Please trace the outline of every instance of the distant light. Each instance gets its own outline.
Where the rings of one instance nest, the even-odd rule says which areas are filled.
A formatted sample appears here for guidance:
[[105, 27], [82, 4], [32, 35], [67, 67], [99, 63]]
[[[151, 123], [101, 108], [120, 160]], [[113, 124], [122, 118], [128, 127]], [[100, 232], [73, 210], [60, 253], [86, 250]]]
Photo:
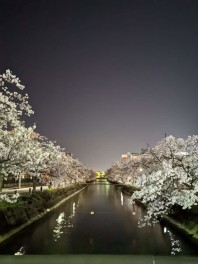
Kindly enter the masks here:
[[91, 211], [90, 214], [93, 215], [96, 213], [93, 211]]
[[139, 171], [142, 172], [144, 170], [141, 168], [139, 168]]
[[126, 160], [127, 159], [127, 155], [126, 154], [122, 154], [121, 157], [122, 160]]
[[164, 233], [168, 232], [167, 231], [167, 228], [165, 226], [164, 228]]

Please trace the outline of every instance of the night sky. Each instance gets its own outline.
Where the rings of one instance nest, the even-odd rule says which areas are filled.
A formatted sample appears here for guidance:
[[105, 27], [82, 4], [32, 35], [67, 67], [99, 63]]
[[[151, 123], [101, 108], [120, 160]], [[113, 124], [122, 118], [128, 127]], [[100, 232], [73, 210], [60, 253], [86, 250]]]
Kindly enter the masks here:
[[72, 153], [90, 168], [103, 170], [109, 168], [115, 160], [119, 160], [122, 153], [131, 152], [137, 152], [148, 144], [155, 145], [165, 134], [183, 138], [198, 133], [198, 0], [124, 0], [120, 1], [108, 0], [0, 0], [0, 73], [9, 69], [21, 79], [30, 97], [30, 102], [36, 114], [27, 123], [29, 124], [37, 123], [37, 131], [51, 140], [55, 140], [68, 151]]

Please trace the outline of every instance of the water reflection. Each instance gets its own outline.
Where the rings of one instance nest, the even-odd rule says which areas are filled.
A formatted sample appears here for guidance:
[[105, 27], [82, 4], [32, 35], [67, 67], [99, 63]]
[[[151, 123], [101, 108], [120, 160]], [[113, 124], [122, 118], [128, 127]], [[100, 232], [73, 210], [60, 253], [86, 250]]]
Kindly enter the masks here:
[[164, 227], [164, 233], [167, 233], [170, 239], [171, 245], [171, 255], [175, 255], [179, 253], [180, 252], [182, 252], [182, 248], [181, 243], [177, 238], [176, 240], [176, 237], [170, 230], [169, 231], [167, 227]]
[[20, 247], [20, 249], [15, 253], [13, 254], [16, 255], [24, 255], [25, 254], [25, 250], [24, 247]]
[[[131, 215], [128, 214], [129, 221], [127, 222], [132, 223], [133, 223], [134, 229], [134, 230], [139, 229], [135, 232], [133, 232], [133, 237], [131, 242], [132, 250], [137, 250], [138, 247], [140, 247], [142, 252], [142, 247], [140, 244], [143, 239], [147, 240], [150, 237], [152, 237], [152, 242], [150, 245], [145, 243], [145, 240], [144, 243], [148, 249], [149, 248], [156, 252], [161, 251], [162, 248], [168, 250], [170, 255], [176, 255], [181, 254], [182, 250], [182, 244], [180, 240], [175, 238], [177, 237], [166, 227], [163, 228], [160, 224], [156, 224], [155, 226], [151, 227], [146, 226], [146, 227], [141, 228], [137, 227], [138, 225], [138, 220], [139, 218], [143, 218], [144, 214], [144, 209], [134, 203], [132, 203], [130, 197], [127, 196], [122, 194], [122, 192], [121, 191], [119, 200], [120, 202], [120, 207], [124, 207], [125, 213], [127, 212], [127, 211], [131, 213]], [[164, 234], [167, 234], [168, 238], [169, 239], [164, 240]], [[126, 228], [129, 224], [125, 224]], [[153, 245], [151, 244], [154, 243]]]
[[107, 184], [96, 184], [90, 185], [81, 192], [67, 201], [67, 202], [36, 223], [24, 230], [13, 239], [9, 240], [4, 246], [0, 246], [0, 254], [14, 254], [18, 255], [29, 254], [101, 254], [139, 254], [168, 255], [173, 254], [198, 255], [196, 245], [194, 247], [177, 234], [176, 236], [173, 231], [165, 226], [158, 225], [151, 227], [138, 228], [138, 219], [144, 215], [144, 209], [135, 204], [131, 204], [131, 199], [120, 191], [118, 187]]
[[75, 215], [76, 209], [76, 205], [74, 201], [73, 204], [73, 211], [72, 209], [73, 213], [72, 211], [72, 217], [76, 216]]
[[[54, 241], [57, 241], [60, 237], [62, 233], [63, 235], [63, 230], [66, 225], [66, 221], [64, 212], [62, 212], [56, 220], [57, 224], [54, 230], [53, 229], [54, 235]], [[69, 224], [70, 226], [70, 222], [69, 220]]]
[[123, 200], [123, 195], [121, 191], [121, 203], [122, 207], [124, 203]]
[[65, 212], [61, 212], [56, 220], [56, 224], [57, 223], [53, 231], [53, 233], [54, 241], [57, 242], [60, 238], [62, 234], [69, 235], [71, 234], [72, 229], [74, 225], [73, 226], [73, 221], [72, 221], [75, 215], [76, 211], [76, 204], [77, 203], [73, 202], [72, 207], [72, 209], [69, 215], [65, 215]]

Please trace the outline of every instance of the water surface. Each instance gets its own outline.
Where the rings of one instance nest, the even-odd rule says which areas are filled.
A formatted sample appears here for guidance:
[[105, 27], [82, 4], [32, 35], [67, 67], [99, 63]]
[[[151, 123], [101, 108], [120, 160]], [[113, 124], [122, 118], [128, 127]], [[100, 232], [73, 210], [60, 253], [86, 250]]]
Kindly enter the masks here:
[[138, 218], [143, 215], [143, 209], [137, 205], [132, 206], [130, 202], [130, 197], [123, 195], [118, 188], [106, 182], [98, 182], [90, 185], [79, 193], [67, 201], [56, 210], [37, 222], [22, 231], [0, 246], [0, 254], [136, 254], [141, 255], [145, 254], [160, 255], [198, 255], [197, 249], [196, 245], [192, 243], [166, 226], [157, 225], [153, 227], [138, 228], [137, 224]]

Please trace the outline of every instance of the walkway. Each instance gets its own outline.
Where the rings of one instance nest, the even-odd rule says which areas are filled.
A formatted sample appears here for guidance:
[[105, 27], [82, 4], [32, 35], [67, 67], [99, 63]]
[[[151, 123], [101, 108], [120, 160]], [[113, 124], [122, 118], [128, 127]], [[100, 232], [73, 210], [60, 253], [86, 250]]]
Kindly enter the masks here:
[[[13, 187], [15, 188], [3, 188], [1, 193], [0, 191], [0, 194], [4, 193], [8, 193], [12, 194], [10, 193], [15, 193], [17, 191], [20, 193], [29, 192], [29, 189], [31, 188], [32, 191], [32, 187], [28, 187], [19, 188]], [[38, 186], [37, 185], [36, 190], [39, 191], [41, 190], [41, 188], [42, 187], [42, 191], [43, 190], [44, 190], [48, 189], [48, 186], [43, 186]]]

